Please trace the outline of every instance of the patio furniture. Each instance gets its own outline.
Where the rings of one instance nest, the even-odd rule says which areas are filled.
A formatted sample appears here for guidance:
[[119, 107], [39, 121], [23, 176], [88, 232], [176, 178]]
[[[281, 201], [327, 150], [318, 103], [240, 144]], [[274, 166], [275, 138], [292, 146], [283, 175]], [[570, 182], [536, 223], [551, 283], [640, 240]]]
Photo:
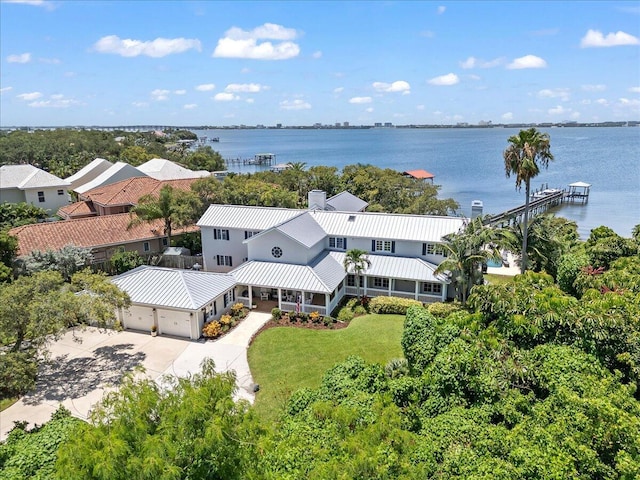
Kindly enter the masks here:
[[269, 300], [269, 293], [267, 292], [261, 292], [260, 296], [261, 300]]

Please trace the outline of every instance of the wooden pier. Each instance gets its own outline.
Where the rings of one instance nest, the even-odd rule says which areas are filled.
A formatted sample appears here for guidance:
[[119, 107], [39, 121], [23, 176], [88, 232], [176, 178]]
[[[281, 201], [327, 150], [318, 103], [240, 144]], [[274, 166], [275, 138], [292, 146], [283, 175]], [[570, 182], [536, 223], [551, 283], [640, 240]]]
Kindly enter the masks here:
[[248, 165], [271, 166], [276, 160], [276, 154], [270, 153], [262, 153], [254, 155], [254, 158], [229, 158], [225, 159], [225, 164], [230, 165], [237, 164]]
[[[578, 203], [585, 204], [588, 202], [589, 192], [591, 185], [583, 182], [576, 182], [569, 185], [569, 189], [550, 189], [547, 185], [531, 193], [529, 205], [529, 218], [531, 218], [545, 212], [550, 208], [566, 203]], [[525, 205], [524, 204], [496, 215], [486, 217], [483, 222], [486, 225], [504, 227], [513, 224], [521, 223], [524, 217]]]

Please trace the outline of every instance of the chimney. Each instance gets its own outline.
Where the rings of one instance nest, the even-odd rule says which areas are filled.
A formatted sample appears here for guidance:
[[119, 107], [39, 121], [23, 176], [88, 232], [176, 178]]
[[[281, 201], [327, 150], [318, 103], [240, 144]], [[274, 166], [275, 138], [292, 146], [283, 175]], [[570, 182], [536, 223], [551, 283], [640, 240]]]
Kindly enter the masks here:
[[308, 209], [317, 209], [326, 210], [326, 192], [322, 190], [311, 190], [308, 194]]
[[483, 213], [483, 202], [479, 200], [473, 200], [471, 204], [471, 218], [473, 219], [477, 217], [482, 217]]

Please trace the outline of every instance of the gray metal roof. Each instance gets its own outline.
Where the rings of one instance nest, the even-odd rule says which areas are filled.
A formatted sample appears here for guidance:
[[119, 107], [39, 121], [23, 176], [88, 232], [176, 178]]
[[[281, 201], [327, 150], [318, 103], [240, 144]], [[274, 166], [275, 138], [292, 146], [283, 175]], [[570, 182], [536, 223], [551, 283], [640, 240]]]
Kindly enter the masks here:
[[11, 188], [17, 188], [21, 190], [33, 188], [54, 187], [67, 187], [72, 184], [56, 176], [42, 170], [29, 164], [21, 165], [4, 165], [0, 166], [0, 188], [6, 189]]
[[335, 212], [318, 210], [318, 211], [309, 212], [329, 236], [353, 237], [431, 242], [438, 242], [447, 234], [458, 232], [463, 225], [465, 219], [461, 217], [428, 216], [385, 213], [355, 212]]
[[326, 200], [327, 210], [343, 211], [348, 212], [358, 212], [364, 210], [369, 204], [365, 201], [347, 191], [344, 191]]
[[141, 266], [114, 278], [111, 281], [130, 296], [132, 303], [179, 309], [198, 310], [236, 285], [236, 281], [232, 275], [224, 274], [145, 266]]
[[273, 229], [280, 231], [294, 240], [306, 247], [309, 248], [321, 241], [326, 237], [326, 233], [324, 231], [312, 217], [306, 212], [288, 220]]
[[346, 274], [342, 265], [325, 253], [319, 257], [317, 261], [308, 266], [283, 263], [254, 261], [246, 262], [229, 273], [234, 276], [238, 283], [271, 288], [279, 288], [312, 292], [331, 293], [344, 278]]
[[160, 158], [154, 158], [138, 166], [137, 169], [149, 176], [158, 180], [163, 180], [186, 179], [207, 177], [211, 175], [210, 172], [202, 170], [198, 171], [194, 171], [183, 167], [169, 160]]
[[[364, 274], [368, 276], [403, 279], [418, 281], [433, 282], [442, 282], [449, 283], [446, 275], [435, 275], [434, 272], [437, 266], [431, 263], [418, 258], [413, 258], [377, 255], [368, 255], [371, 266], [365, 270]], [[329, 255], [342, 265], [346, 254], [342, 252], [330, 252]]]
[[77, 182], [86, 181], [85, 179], [90, 179], [94, 178], [112, 166], [113, 164], [107, 160], [102, 158], [96, 158], [91, 162], [74, 174], [66, 178], [67, 181], [73, 184]]
[[270, 228], [298, 215], [304, 210], [269, 207], [212, 204], [196, 224], [201, 227], [212, 227], [242, 229], [246, 230], [261, 231]]
[[77, 187], [74, 191], [81, 194], [98, 187], [112, 184], [112, 183], [134, 177], [146, 177], [147, 175], [136, 168], [124, 162], [117, 162], [96, 177], [84, 184]]

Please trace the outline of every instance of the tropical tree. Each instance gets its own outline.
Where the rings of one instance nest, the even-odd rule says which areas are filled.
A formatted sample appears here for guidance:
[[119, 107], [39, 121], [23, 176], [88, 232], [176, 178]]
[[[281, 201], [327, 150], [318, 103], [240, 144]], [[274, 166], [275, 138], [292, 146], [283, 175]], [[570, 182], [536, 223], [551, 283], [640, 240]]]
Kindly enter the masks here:
[[162, 219], [164, 223], [164, 233], [167, 237], [169, 246], [171, 243], [171, 236], [174, 227], [180, 227], [195, 223], [195, 217], [200, 210], [198, 197], [192, 192], [174, 189], [169, 185], [164, 185], [160, 190], [158, 195], [149, 194], [142, 197], [139, 202], [131, 211], [131, 220], [129, 224], [129, 228], [147, 222], [153, 222], [157, 220]]
[[435, 270], [436, 274], [447, 273], [455, 288], [457, 297], [464, 305], [473, 286], [483, 283], [482, 264], [491, 259], [501, 260], [501, 255], [496, 243], [497, 237], [496, 232], [489, 227], [483, 225], [482, 218], [478, 217], [468, 222], [458, 233], [448, 235], [443, 238], [444, 242], [442, 245], [445, 251], [446, 258]]
[[523, 274], [527, 267], [527, 252], [528, 222], [530, 195], [530, 181], [539, 174], [541, 166], [547, 168], [549, 163], [554, 158], [550, 150], [550, 135], [537, 131], [534, 127], [526, 130], [521, 130], [518, 134], [508, 138], [510, 144], [503, 153], [506, 177], [510, 178], [513, 174], [516, 178], [516, 189], [520, 190], [523, 182], [525, 186], [525, 206], [523, 222], [522, 253], [521, 271]]
[[371, 267], [371, 262], [366, 251], [359, 249], [351, 249], [346, 252], [343, 264], [346, 272], [348, 273], [352, 272], [355, 276], [358, 299], [360, 296], [360, 279], [362, 274], [366, 269]]

